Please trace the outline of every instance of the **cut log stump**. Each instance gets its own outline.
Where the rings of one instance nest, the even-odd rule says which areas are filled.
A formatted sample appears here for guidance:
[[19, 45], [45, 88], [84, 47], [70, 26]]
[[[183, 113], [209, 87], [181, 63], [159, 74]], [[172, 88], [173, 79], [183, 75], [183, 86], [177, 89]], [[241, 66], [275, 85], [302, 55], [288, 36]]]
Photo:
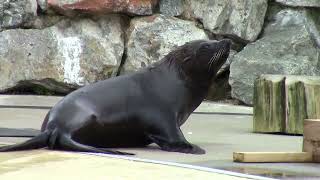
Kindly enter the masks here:
[[253, 126], [255, 132], [281, 132], [285, 131], [284, 121], [285, 109], [284, 103], [286, 103], [282, 97], [286, 94], [284, 94], [284, 83], [285, 77], [281, 75], [274, 75], [270, 76], [268, 75], [264, 75], [255, 81], [254, 94], [254, 117]]
[[303, 123], [304, 119], [315, 119], [320, 118], [320, 77], [312, 76], [275, 75], [263, 75], [255, 81], [254, 92], [254, 107], [253, 128], [254, 132], [271, 133], [303, 134]]
[[293, 76], [291, 77], [287, 77], [285, 81], [285, 90], [284, 101], [286, 101], [285, 106], [286, 111], [284, 116], [285, 126], [285, 132], [289, 134], [302, 134], [303, 132], [303, 122], [306, 117], [307, 119], [306, 110], [306, 106], [305, 101], [306, 99], [304, 85], [303, 81], [303, 77], [299, 77]]

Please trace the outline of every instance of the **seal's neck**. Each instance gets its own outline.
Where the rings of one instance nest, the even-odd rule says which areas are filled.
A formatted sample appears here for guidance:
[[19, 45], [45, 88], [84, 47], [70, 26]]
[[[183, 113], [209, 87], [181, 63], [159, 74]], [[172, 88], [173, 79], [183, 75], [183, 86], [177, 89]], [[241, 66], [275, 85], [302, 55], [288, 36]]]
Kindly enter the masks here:
[[[175, 64], [167, 65], [169, 64], [161, 64], [149, 70], [154, 72], [155, 77], [161, 74], [163, 82], [162, 86], [170, 87], [168, 91], [162, 90], [164, 94], [163, 98], [170, 97], [174, 98], [171, 103], [177, 103], [175, 107], [176, 107], [175, 111], [178, 117], [177, 118], [178, 124], [181, 125], [185, 122], [189, 115], [199, 106], [206, 96], [208, 92], [209, 86], [210, 83], [199, 82], [195, 82], [188, 79], [178, 70]], [[158, 81], [155, 85], [156, 86], [158, 85]], [[171, 89], [175, 89], [172, 92]]]

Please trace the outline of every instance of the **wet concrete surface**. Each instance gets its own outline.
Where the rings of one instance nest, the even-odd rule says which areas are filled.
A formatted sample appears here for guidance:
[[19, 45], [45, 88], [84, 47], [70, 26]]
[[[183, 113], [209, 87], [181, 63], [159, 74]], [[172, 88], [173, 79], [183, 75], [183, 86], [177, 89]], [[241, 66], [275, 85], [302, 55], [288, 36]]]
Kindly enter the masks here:
[[[267, 151], [276, 152], [298, 152], [302, 151], [302, 136], [294, 136], [267, 134], [257, 134], [251, 132], [252, 120], [252, 116], [205, 114], [193, 114], [188, 121], [182, 128], [187, 139], [191, 142], [197, 144], [206, 149], [207, 153], [199, 156], [174, 153], [169, 153], [165, 155], [155, 150], [151, 153], [146, 150], [133, 150], [128, 152], [137, 153], [138, 157], [190, 164], [213, 168], [233, 171], [247, 174], [258, 175], [269, 177], [285, 179], [320, 179], [320, 164], [310, 163], [236, 163], [232, 162], [232, 153], [236, 151], [255, 152], [263, 152]], [[119, 149], [124, 151], [126, 149]]]
[[191, 169], [150, 163], [131, 161], [113, 158], [105, 158], [97, 156], [75, 153], [56, 151], [35, 150], [33, 151], [9, 152], [10, 153], [0, 154], [0, 180], [38, 180], [42, 179], [49, 180], [71, 180], [69, 179], [86, 180], [91, 179], [96, 180], [105, 179], [120, 180], [124, 180], [128, 179], [132, 180], [149, 179], [155, 180], [172, 179], [176, 179], [193, 180], [197, 179], [224, 180], [243, 180], [248, 179], [239, 177], [215, 173], [207, 172]]
[[[293, 136], [269, 134], [260, 134], [252, 133], [252, 116], [248, 115], [252, 109], [245, 107], [237, 108], [232, 106], [228, 108], [221, 108], [225, 110], [221, 115], [218, 108], [208, 109], [202, 113], [201, 110], [196, 113], [192, 114], [186, 123], [182, 127], [185, 137], [191, 142], [200, 146], [208, 152], [204, 155], [195, 155], [167, 152], [162, 151], [154, 144], [146, 148], [123, 148], [118, 150], [135, 153], [136, 157], [157, 160], [182, 163], [226, 170], [248, 174], [259, 175], [283, 179], [320, 179], [320, 165], [313, 163], [236, 163], [232, 162], [232, 153], [236, 151], [247, 151], [262, 152], [269, 151], [273, 152], [282, 151], [296, 151], [300, 152], [302, 149], [302, 136]], [[47, 110], [43, 109], [30, 109], [16, 108], [15, 110], [4, 108], [0, 108], [0, 127], [20, 129], [27, 128], [39, 129], [45, 114]], [[28, 138], [15, 138], [1, 137], [0, 143], [5, 144], [24, 141]]]
[[[320, 164], [304, 163], [236, 163], [232, 162], [232, 152], [237, 151], [301, 151], [302, 147], [302, 136], [296, 136], [277, 135], [267, 134], [256, 134], [251, 132], [251, 126], [252, 116], [205, 114], [193, 114], [187, 122], [182, 128], [185, 135], [188, 140], [204, 148], [208, 152], [204, 155], [193, 155], [160, 151], [157, 146], [153, 144], [147, 148], [122, 148], [117, 150], [135, 153], [137, 157], [164, 161], [184, 163], [189, 164], [238, 172], [248, 174], [259, 175], [276, 178], [291, 179], [320, 178]], [[0, 138], [0, 141], [8, 143], [24, 141], [27, 138]]]

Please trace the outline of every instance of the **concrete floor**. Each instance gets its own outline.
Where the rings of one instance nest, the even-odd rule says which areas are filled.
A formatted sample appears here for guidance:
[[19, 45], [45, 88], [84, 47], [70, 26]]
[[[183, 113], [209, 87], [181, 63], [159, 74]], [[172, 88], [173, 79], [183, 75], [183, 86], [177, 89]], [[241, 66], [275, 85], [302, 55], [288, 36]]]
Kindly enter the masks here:
[[192, 155], [176, 153], [163, 153], [155, 146], [149, 149], [134, 149], [130, 150], [124, 149], [119, 149], [124, 151], [136, 153], [138, 157], [167, 161], [172, 162], [177, 162], [202, 166], [207, 167], [233, 171], [242, 173], [260, 175], [270, 177], [287, 179], [306, 178], [306, 177], [320, 179], [320, 164], [302, 163], [236, 163], [232, 162], [232, 153], [238, 151], [259, 151], [263, 152], [268, 151], [276, 152], [283, 151], [302, 151], [302, 136], [296, 136], [277, 135], [267, 134], [256, 134], [251, 132], [252, 120], [252, 116], [236, 115], [201, 114], [193, 114], [188, 121], [182, 128], [186, 138], [191, 142], [197, 144], [203, 148], [208, 152], [204, 155]]
[[151, 163], [132, 161], [116, 158], [107, 158], [94, 155], [90, 155], [75, 153], [53, 151], [41, 150], [35, 150], [31, 151], [26, 151], [3, 153], [0, 154], [0, 180], [38, 180], [42, 179], [49, 180], [73, 180], [71, 179], [84, 180], [92, 179], [97, 180], [103, 179], [122, 180], [135, 180], [148, 179], [157, 180], [170, 179], [174, 180], [178, 179], [189, 180], [205, 179], [206, 180], [243, 180], [248, 179], [239, 177], [216, 173], [201, 171], [193, 169]]
[[[292, 136], [265, 134], [256, 134], [251, 132], [252, 126], [252, 116], [247, 114], [252, 114], [252, 108], [224, 105], [213, 105], [203, 104], [189, 119], [182, 127], [185, 136], [189, 141], [202, 147], [208, 152], [204, 155], [192, 155], [160, 151], [156, 144], [144, 149], [124, 148], [118, 150], [135, 153], [136, 157], [157, 160], [182, 163], [226, 170], [244, 173], [284, 179], [320, 179], [320, 164], [306, 163], [236, 163], [232, 162], [232, 152], [237, 151], [301, 151], [302, 147], [302, 136]], [[0, 127], [23, 129], [28, 128], [39, 129], [43, 118], [48, 109], [26, 109], [24, 103], [20, 103], [21, 108], [12, 108], [15, 104], [7, 104], [0, 99], [0, 108], [2, 103], [0, 110]], [[1, 137], [0, 143], [5, 144], [23, 141], [27, 138], [15, 138]], [[32, 106], [37, 106], [42, 101], [38, 101], [39, 103]], [[51, 104], [55, 104], [53, 100]]]

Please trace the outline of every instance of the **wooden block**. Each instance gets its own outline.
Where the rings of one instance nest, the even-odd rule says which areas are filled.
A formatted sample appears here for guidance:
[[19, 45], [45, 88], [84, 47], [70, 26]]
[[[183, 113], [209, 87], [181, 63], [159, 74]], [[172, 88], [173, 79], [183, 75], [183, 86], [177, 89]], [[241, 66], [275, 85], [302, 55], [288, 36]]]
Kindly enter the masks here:
[[288, 76], [285, 81], [285, 90], [286, 94], [285, 98], [286, 104], [286, 130], [285, 132], [289, 134], [303, 134], [303, 122], [307, 117], [306, 107], [306, 103], [305, 90], [303, 80], [303, 76]]
[[304, 128], [303, 147], [303, 151], [306, 152], [310, 153], [314, 156], [312, 157], [314, 162], [320, 162], [320, 119], [306, 119], [304, 122]]
[[293, 134], [303, 134], [303, 124], [304, 119], [313, 119], [320, 118], [320, 78], [311, 76], [287, 76], [285, 81], [286, 87], [286, 97], [287, 105], [286, 110], [287, 108], [286, 123], [287, 121], [286, 129], [286, 133]]
[[304, 85], [305, 89], [306, 105], [307, 119], [320, 119], [320, 80], [318, 79], [310, 79], [306, 81], [305, 80]]
[[299, 162], [312, 162], [312, 154], [307, 152], [234, 152], [233, 155], [233, 161], [235, 162], [239, 162], [258, 163], [275, 163], [282, 162], [280, 163]]
[[254, 106], [253, 129], [254, 132], [272, 132], [270, 133], [278, 132], [292, 134], [303, 134], [303, 123], [304, 119], [315, 119], [320, 118], [320, 77], [312, 76], [276, 75], [261, 75], [260, 78], [255, 81], [254, 92], [254, 100], [253, 98]]
[[253, 128], [254, 132], [285, 132], [285, 102], [283, 97], [285, 96], [284, 85], [285, 76], [281, 75], [263, 75], [255, 81], [254, 90], [254, 99], [253, 97], [254, 105]]

